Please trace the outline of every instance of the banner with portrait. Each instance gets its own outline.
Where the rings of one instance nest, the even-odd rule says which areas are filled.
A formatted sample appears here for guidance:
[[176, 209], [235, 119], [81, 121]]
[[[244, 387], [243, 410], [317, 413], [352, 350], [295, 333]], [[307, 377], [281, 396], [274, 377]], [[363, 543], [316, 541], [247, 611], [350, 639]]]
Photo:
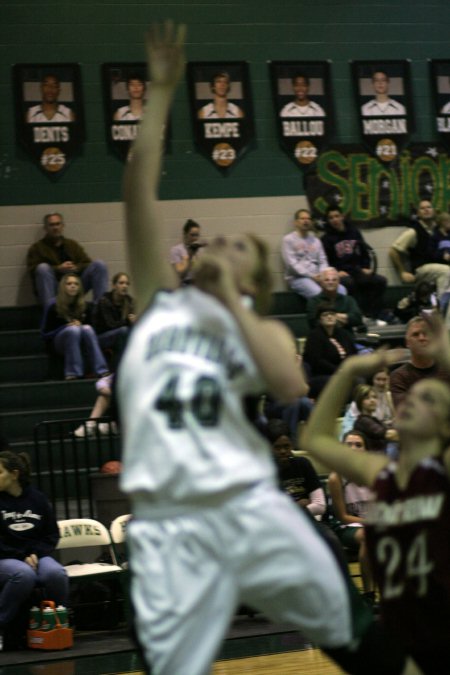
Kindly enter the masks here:
[[450, 59], [446, 60], [430, 60], [430, 71], [431, 89], [433, 93], [434, 109], [434, 113], [436, 120], [436, 129], [443, 145], [450, 150]]
[[273, 61], [269, 65], [277, 127], [281, 146], [299, 167], [306, 168], [316, 161], [319, 155], [323, 151], [332, 132], [332, 103], [330, 81], [330, 64], [326, 61], [295, 62]]
[[405, 60], [392, 60], [388, 61], [352, 61], [353, 84], [357, 109], [360, 120], [361, 132], [365, 142], [371, 152], [375, 155], [385, 164], [395, 161], [403, 147], [406, 146], [414, 129], [414, 125], [409, 62]]
[[233, 61], [229, 62], [190, 62], [187, 67], [188, 83], [195, 145], [220, 171], [225, 172], [233, 166], [249, 149], [254, 139], [254, 119], [247, 63], [242, 61]]
[[450, 157], [442, 146], [432, 143], [416, 143], [402, 151], [395, 162], [385, 165], [360, 145], [334, 145], [321, 154], [312, 170], [306, 173], [304, 181], [305, 192], [312, 211], [320, 224], [325, 222], [325, 214], [328, 207], [338, 205], [351, 221], [362, 228], [374, 228], [407, 225], [418, 203], [423, 199], [430, 200], [438, 211], [450, 211]]
[[15, 106], [16, 132], [17, 140], [45, 173], [52, 178], [57, 178], [62, 174], [75, 155], [80, 153], [85, 137], [85, 131], [80, 68], [78, 64], [60, 64], [46, 63], [44, 64], [15, 64], [12, 71]]
[[127, 158], [130, 146], [136, 136], [139, 122], [143, 115], [150, 88], [150, 84], [148, 80], [146, 63], [141, 62], [136, 63], [106, 63], [102, 65], [102, 74], [105, 110], [105, 122], [107, 142], [110, 148], [123, 160]]

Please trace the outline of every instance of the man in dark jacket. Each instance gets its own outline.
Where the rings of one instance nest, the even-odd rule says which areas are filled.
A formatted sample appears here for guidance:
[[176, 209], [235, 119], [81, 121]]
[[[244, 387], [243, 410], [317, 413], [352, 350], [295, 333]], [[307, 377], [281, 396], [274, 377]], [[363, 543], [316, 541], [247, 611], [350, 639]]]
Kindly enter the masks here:
[[45, 236], [30, 247], [27, 256], [27, 267], [32, 277], [35, 290], [41, 304], [46, 307], [56, 295], [58, 282], [64, 274], [70, 273], [79, 275], [81, 279], [85, 292], [92, 289], [94, 302], [98, 301], [108, 288], [108, 271], [105, 263], [100, 260], [92, 261], [80, 244], [76, 241], [63, 236], [64, 224], [62, 215], [58, 213], [52, 213], [44, 216], [44, 224]]
[[345, 221], [341, 209], [337, 206], [332, 206], [327, 211], [327, 226], [322, 241], [330, 265], [338, 270], [340, 283], [347, 288], [349, 293], [356, 294], [363, 311], [366, 316], [377, 318], [382, 308], [383, 296], [388, 280], [383, 276], [376, 274], [370, 267], [369, 247], [358, 229]]

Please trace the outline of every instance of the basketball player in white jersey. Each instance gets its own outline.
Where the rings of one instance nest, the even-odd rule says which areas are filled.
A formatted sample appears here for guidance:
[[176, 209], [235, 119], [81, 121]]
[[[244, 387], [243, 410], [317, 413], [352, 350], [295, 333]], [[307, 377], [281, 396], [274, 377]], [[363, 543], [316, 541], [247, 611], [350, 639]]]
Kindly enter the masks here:
[[336, 561], [305, 515], [277, 488], [270, 448], [246, 418], [242, 398], [268, 390], [278, 399], [291, 400], [307, 392], [305, 382], [292, 357], [292, 336], [281, 323], [262, 319], [245, 305], [252, 299], [258, 304], [269, 291], [266, 247], [256, 237], [244, 236], [216, 241], [199, 259], [194, 273], [196, 285], [181, 288], [164, 252], [164, 223], [159, 213], [156, 192], [160, 174], [163, 132], [173, 94], [184, 69], [184, 29], [168, 23], [150, 30], [146, 44], [153, 91], [125, 174], [126, 236], [140, 317], [133, 330], [120, 367], [118, 393], [125, 443], [121, 487], [131, 498], [133, 517], [128, 531], [137, 634], [152, 675], [207, 675], [238, 604], [251, 605], [275, 621], [290, 621], [315, 642], [341, 653], [354, 636], [347, 588]]

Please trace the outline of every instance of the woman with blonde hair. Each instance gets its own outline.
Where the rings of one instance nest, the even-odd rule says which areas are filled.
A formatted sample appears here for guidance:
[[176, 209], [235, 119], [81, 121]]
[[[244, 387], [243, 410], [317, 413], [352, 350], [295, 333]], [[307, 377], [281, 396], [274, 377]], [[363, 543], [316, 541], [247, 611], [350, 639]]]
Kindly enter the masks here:
[[100, 377], [108, 374], [108, 367], [98, 342], [95, 332], [90, 324], [90, 306], [84, 301], [84, 292], [79, 276], [72, 274], [65, 274], [60, 281], [57, 295], [54, 301], [48, 305], [42, 322], [41, 331], [43, 337], [51, 343], [56, 352], [64, 357], [64, 374], [66, 380], [74, 380], [84, 376], [85, 371], [83, 351], [87, 353], [90, 364], [96, 376]]

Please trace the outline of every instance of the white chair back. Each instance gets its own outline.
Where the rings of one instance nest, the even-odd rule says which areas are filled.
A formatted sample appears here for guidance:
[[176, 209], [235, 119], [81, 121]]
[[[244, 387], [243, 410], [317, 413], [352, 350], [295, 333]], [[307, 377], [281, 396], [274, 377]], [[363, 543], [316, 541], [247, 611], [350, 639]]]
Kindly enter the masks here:
[[93, 519], [85, 518], [75, 518], [71, 519], [58, 521], [58, 525], [60, 533], [60, 538], [57, 549], [65, 549], [83, 547], [109, 545], [111, 544], [111, 538], [108, 529], [100, 522]]
[[126, 514], [116, 517], [111, 523], [110, 528], [110, 532], [111, 538], [114, 544], [120, 544], [124, 543], [126, 535], [126, 529], [128, 522], [131, 518], [131, 514]]

